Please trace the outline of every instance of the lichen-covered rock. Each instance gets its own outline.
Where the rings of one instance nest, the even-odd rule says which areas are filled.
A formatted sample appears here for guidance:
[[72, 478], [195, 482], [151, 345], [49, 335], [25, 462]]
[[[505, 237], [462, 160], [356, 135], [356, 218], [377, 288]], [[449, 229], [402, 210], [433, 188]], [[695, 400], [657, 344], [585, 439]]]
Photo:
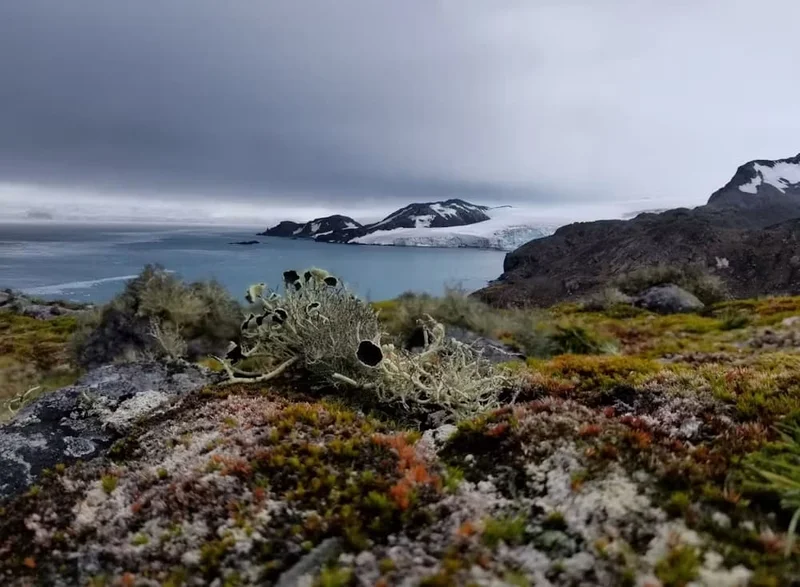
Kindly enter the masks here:
[[0, 498], [19, 493], [29, 487], [43, 470], [79, 459], [86, 460], [103, 454], [114, 441], [127, 431], [134, 422], [176, 398], [209, 383], [209, 375], [197, 367], [179, 364], [168, 366], [161, 363], [144, 361], [136, 363], [107, 365], [90, 372], [74, 385], [45, 395], [24, 408], [9, 422], [0, 429]]
[[645, 309], [662, 314], [670, 314], [692, 312], [702, 309], [704, 305], [695, 295], [673, 284], [665, 284], [652, 287], [641, 293], [635, 300], [634, 304]]

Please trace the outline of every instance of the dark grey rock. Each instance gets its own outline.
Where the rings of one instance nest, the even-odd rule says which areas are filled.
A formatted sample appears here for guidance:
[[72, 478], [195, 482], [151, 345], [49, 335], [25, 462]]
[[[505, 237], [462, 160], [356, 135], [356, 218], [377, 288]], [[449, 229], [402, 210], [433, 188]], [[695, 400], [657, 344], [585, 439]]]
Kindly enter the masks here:
[[663, 314], [671, 314], [697, 311], [703, 308], [704, 304], [693, 294], [673, 284], [665, 284], [652, 287], [643, 292], [635, 299], [634, 304], [639, 307], [655, 312]]
[[10, 302], [12, 298], [12, 294], [10, 292], [4, 291], [0, 291], [0, 307], [1, 307], [5, 305], [9, 302]]
[[125, 434], [138, 419], [166, 406], [176, 398], [210, 383], [212, 375], [196, 366], [180, 363], [169, 365], [151, 361], [108, 365], [91, 371], [74, 385], [44, 395], [23, 409], [10, 421], [0, 428], [0, 499], [22, 492], [31, 485], [43, 470], [79, 459], [85, 460], [104, 455], [113, 442]]

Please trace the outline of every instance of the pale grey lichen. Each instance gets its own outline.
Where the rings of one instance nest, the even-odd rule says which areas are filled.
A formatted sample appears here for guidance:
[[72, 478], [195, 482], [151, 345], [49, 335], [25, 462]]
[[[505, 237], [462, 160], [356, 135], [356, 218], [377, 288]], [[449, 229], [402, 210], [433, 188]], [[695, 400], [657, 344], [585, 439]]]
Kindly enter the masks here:
[[[291, 270], [284, 272], [284, 291], [280, 294], [259, 283], [248, 288], [246, 298], [258, 307], [242, 324], [242, 345], [231, 349], [226, 358], [218, 358], [228, 375], [228, 383], [271, 380], [290, 369], [301, 367], [310, 375], [309, 382], [324, 387], [344, 387], [363, 392], [374, 401], [412, 411], [435, 413], [440, 421], [456, 420], [498, 407], [499, 391], [510, 384], [509, 374], [499, 372], [469, 345], [446, 336], [445, 327], [428, 316], [420, 321], [426, 339], [422, 352], [414, 354], [381, 341], [382, 335], [377, 312], [369, 305], [351, 294], [339, 279], [320, 269], [313, 268], [302, 272]], [[273, 366], [263, 371], [245, 371], [235, 366], [236, 359], [256, 359], [267, 360]]]

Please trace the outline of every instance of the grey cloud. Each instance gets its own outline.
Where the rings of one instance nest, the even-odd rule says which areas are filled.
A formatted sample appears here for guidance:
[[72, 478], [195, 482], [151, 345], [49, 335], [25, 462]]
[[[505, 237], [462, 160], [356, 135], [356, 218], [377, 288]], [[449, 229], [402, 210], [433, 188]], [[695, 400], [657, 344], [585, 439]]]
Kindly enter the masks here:
[[327, 201], [332, 207], [362, 199], [391, 202], [458, 196], [478, 200], [528, 204], [648, 198], [669, 204], [700, 203], [746, 159], [796, 154], [800, 125], [795, 103], [800, 83], [790, 75], [800, 44], [793, 30], [800, 8], [792, 1], [765, 0], [757, 5], [740, 0], [666, 3], [651, 1], [484, 2], [455, 0], [218, 2], [214, 0], [111, 2], [104, 0], [4, 0], [0, 5], [0, 182], [149, 193], [155, 198], [215, 197], [276, 202]]

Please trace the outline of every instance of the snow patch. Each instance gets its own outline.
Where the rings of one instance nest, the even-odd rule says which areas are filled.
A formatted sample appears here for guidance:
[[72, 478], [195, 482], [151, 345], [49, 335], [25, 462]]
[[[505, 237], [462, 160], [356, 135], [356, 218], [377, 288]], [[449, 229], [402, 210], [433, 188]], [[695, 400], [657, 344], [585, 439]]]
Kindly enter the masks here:
[[759, 186], [763, 183], [771, 185], [784, 194], [787, 187], [788, 188], [800, 183], [800, 164], [784, 162], [778, 162], [773, 165], [754, 164], [753, 168], [757, 174], [750, 182], [739, 187], [741, 192], [756, 194]]
[[456, 216], [458, 215], [458, 211], [452, 208], [446, 207], [438, 203], [436, 203], [429, 206], [432, 210], [441, 216], [445, 218]]
[[433, 219], [433, 215], [423, 215], [419, 216], [412, 216], [411, 218], [415, 224], [415, 228], [429, 228]]
[[320, 223], [318, 222], [313, 222], [311, 226], [311, 232], [312, 234], [316, 234], [320, 227]]

